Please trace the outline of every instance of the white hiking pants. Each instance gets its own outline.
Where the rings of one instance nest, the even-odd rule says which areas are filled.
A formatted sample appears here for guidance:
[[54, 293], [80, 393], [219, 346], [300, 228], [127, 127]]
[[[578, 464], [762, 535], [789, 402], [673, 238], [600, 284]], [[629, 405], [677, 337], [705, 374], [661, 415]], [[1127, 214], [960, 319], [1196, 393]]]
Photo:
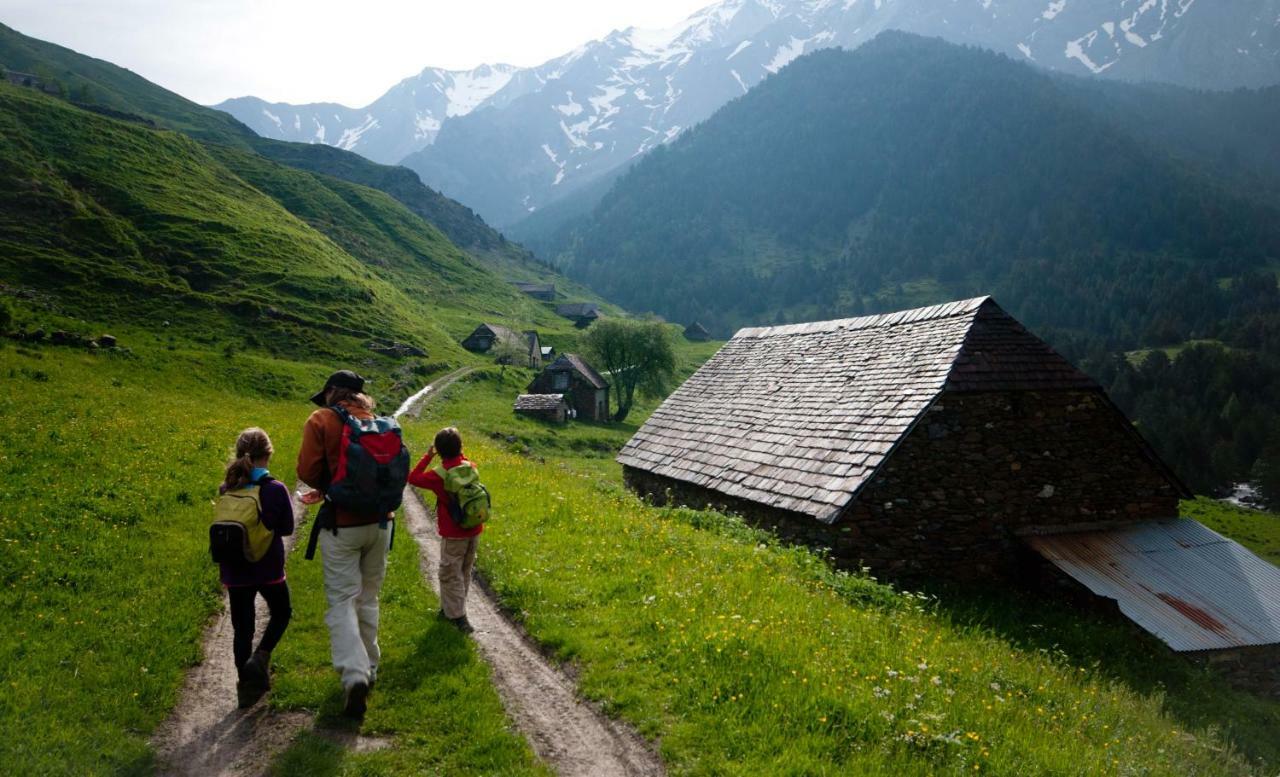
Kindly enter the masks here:
[[391, 531], [390, 522], [384, 530], [376, 524], [338, 528], [336, 535], [330, 529], [322, 529], [319, 541], [323, 562], [324, 586], [328, 607], [325, 618], [330, 634], [333, 665], [340, 672], [344, 689], [358, 682], [370, 682], [374, 677], [380, 656], [377, 637], [379, 616], [379, 592], [384, 578]]

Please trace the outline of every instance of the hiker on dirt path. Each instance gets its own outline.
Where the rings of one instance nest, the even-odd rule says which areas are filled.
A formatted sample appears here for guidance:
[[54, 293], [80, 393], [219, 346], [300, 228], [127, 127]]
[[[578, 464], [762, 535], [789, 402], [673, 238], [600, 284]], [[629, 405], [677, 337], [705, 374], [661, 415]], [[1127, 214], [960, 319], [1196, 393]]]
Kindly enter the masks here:
[[[293, 533], [295, 527], [292, 501], [288, 486], [270, 476], [267, 468], [273, 451], [271, 440], [261, 428], [248, 428], [240, 434], [235, 446], [235, 457], [227, 467], [219, 492], [222, 499], [240, 498], [257, 504], [247, 505], [256, 510], [261, 526], [271, 533], [269, 541], [264, 534], [265, 553], [256, 561], [239, 560], [220, 562], [221, 582], [228, 591], [230, 618], [233, 629], [233, 656], [238, 675], [237, 689], [238, 705], [243, 708], [251, 706], [270, 688], [270, 656], [286, 629], [292, 614], [289, 589], [285, 577], [285, 551], [282, 538]], [[252, 648], [255, 629], [255, 600], [260, 594], [269, 607], [269, 620], [256, 650]]]
[[[436, 434], [433, 445], [418, 463], [409, 477], [409, 484], [434, 492], [436, 499], [437, 526], [441, 541], [438, 573], [441, 605], [440, 616], [452, 623], [465, 634], [474, 631], [466, 615], [466, 601], [473, 572], [479, 535], [483, 530], [483, 522], [468, 529], [462, 525], [466, 520], [461, 511], [457, 490], [451, 491], [446, 488], [447, 481], [457, 480], [456, 474], [450, 478], [450, 471], [460, 467], [469, 468], [467, 476], [479, 488], [475, 465], [462, 455], [462, 441], [457, 428], [449, 427]], [[431, 469], [431, 464], [438, 452], [441, 458], [440, 465]], [[484, 501], [486, 510], [488, 498], [485, 491]]]
[[330, 376], [323, 389], [310, 399], [320, 407], [306, 420], [297, 466], [298, 479], [315, 489], [302, 497], [305, 504], [323, 503], [312, 529], [306, 558], [313, 556], [317, 533], [323, 557], [324, 586], [328, 607], [325, 618], [330, 634], [333, 666], [340, 673], [344, 691], [344, 714], [360, 720], [367, 708], [367, 697], [376, 680], [380, 654], [378, 642], [379, 596], [394, 531], [394, 511], [398, 508], [408, 471], [408, 453], [401, 442], [399, 426], [392, 419], [373, 416], [374, 400], [363, 392], [365, 380], [352, 371], [342, 370]]

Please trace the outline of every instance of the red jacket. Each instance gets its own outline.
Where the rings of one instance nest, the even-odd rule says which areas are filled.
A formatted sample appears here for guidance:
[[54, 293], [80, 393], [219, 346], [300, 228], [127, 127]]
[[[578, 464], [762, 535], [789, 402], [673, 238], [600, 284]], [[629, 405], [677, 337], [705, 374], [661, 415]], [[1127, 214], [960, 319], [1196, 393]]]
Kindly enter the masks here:
[[[409, 476], [408, 481], [411, 485], [432, 491], [436, 497], [436, 509], [439, 535], [444, 538], [461, 539], [475, 536], [483, 532], [483, 525], [468, 529], [461, 528], [450, 514], [448, 507], [448, 501], [441, 477], [433, 469], [428, 469], [432, 461], [432, 457], [424, 456]], [[456, 457], [443, 459], [443, 467], [447, 470], [464, 464], [475, 468], [474, 464], [461, 455]]]

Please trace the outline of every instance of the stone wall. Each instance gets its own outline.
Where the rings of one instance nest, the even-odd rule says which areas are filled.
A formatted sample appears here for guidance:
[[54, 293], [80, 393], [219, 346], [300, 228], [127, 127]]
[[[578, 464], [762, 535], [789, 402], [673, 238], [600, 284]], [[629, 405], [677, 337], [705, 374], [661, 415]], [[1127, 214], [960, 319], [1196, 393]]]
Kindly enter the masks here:
[[1020, 544], [1014, 534], [1023, 527], [1124, 522], [1177, 516], [1180, 489], [1136, 436], [1129, 422], [1100, 393], [1088, 391], [1054, 391], [1048, 392], [944, 393], [861, 492], [842, 520], [854, 529], [846, 539], [849, 550], [864, 554], [868, 565], [911, 576], [940, 574], [957, 580], [1014, 572]]
[[1183, 654], [1192, 660], [1208, 668], [1223, 677], [1227, 684], [1238, 689], [1280, 701], [1280, 645], [1264, 645], [1222, 650], [1203, 651]]
[[1046, 392], [944, 393], [891, 455], [839, 521], [829, 526], [811, 517], [729, 497], [627, 467], [623, 473], [630, 487], [663, 503], [669, 493], [673, 501], [695, 507], [715, 507], [741, 514], [751, 523], [772, 530], [783, 539], [829, 549], [837, 564], [850, 568], [869, 566], [874, 572], [901, 579], [940, 577], [964, 581], [997, 575], [1015, 576], [1027, 556], [1015, 533], [1024, 526], [1133, 521], [1176, 516], [1179, 490], [1134, 434], [1127, 420], [1096, 391], [1050, 391]]

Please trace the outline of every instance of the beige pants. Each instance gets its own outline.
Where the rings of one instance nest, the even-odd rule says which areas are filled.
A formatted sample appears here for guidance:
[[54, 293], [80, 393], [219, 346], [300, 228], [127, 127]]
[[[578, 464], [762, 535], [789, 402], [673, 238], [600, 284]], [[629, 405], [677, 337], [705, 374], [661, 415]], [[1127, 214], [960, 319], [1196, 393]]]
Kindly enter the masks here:
[[440, 550], [439, 577], [441, 606], [446, 618], [456, 618], [466, 615], [466, 600], [472, 576], [479, 536], [468, 538], [441, 538]]
[[380, 653], [377, 636], [379, 616], [379, 593], [384, 578], [391, 531], [389, 526], [383, 530], [376, 524], [338, 528], [336, 535], [330, 530], [321, 530], [319, 543], [323, 556], [324, 585], [328, 608], [325, 618], [330, 634], [333, 665], [341, 675], [344, 687], [375, 679]]

